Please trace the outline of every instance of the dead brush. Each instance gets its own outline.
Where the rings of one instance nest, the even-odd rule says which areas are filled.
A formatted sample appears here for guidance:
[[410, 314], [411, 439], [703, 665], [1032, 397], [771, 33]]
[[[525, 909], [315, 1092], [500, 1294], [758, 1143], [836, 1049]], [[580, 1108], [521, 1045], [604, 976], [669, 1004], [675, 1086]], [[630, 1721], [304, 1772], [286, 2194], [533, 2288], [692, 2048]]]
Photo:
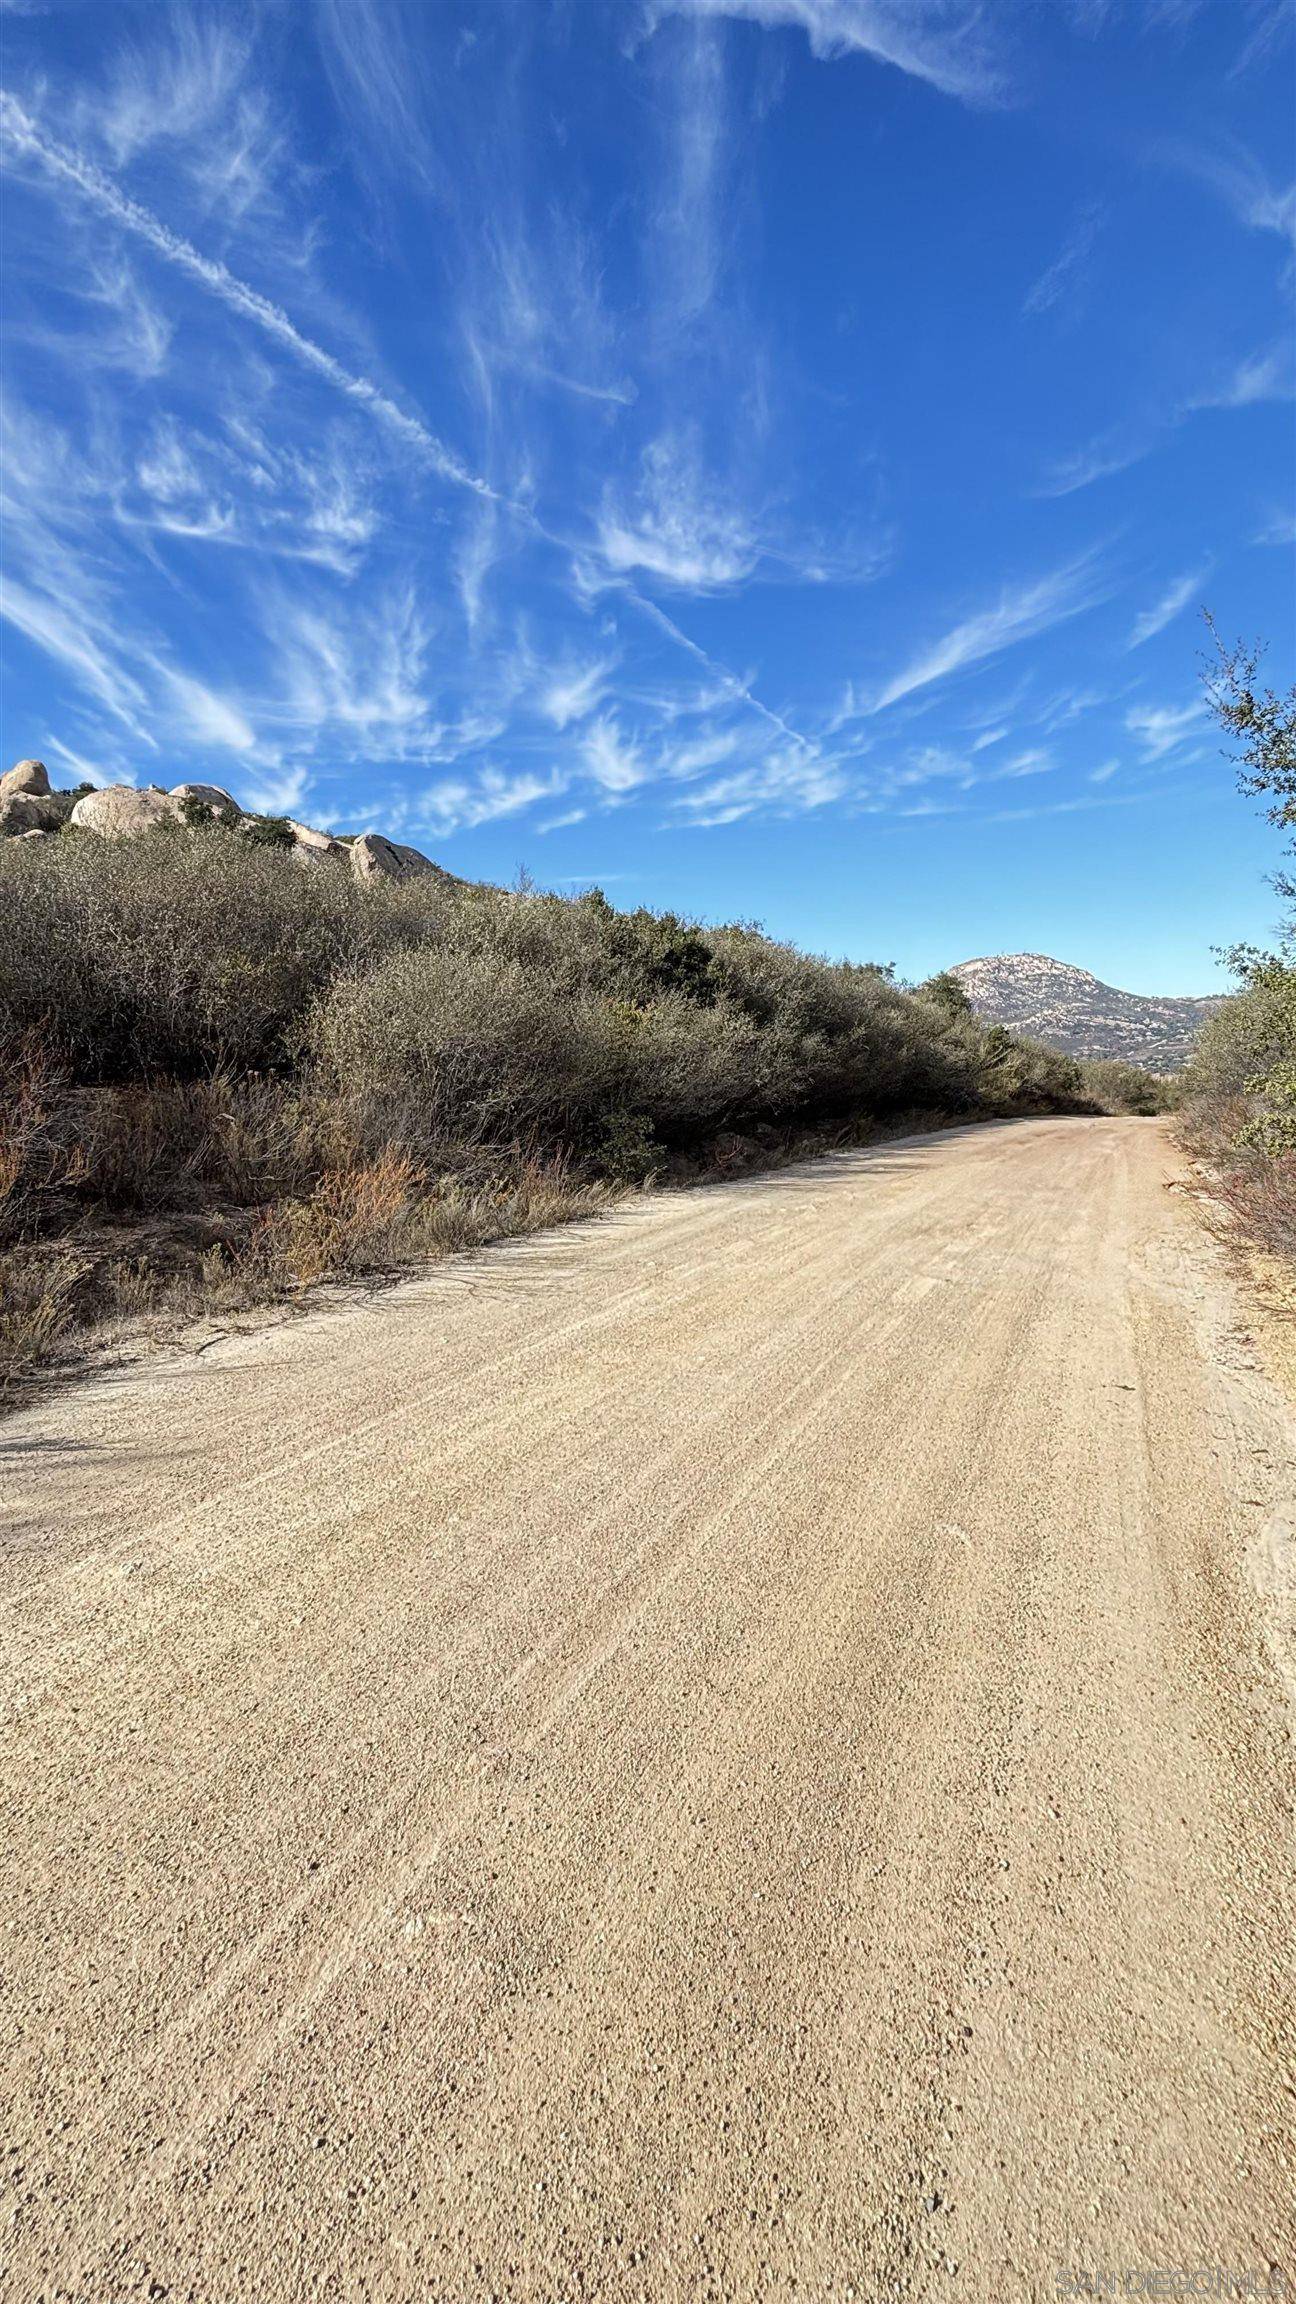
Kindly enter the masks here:
[[316, 1125], [303, 1103], [278, 1079], [215, 1074], [191, 1080], [158, 1079], [84, 1092], [85, 1187], [110, 1209], [184, 1209], [221, 1202], [250, 1207], [303, 1188], [321, 1167]]
[[75, 1296], [80, 1270], [73, 1259], [49, 1256], [20, 1246], [0, 1254], [0, 1398], [21, 1376], [51, 1355], [63, 1334], [75, 1323]]
[[596, 1213], [618, 1196], [613, 1186], [576, 1179], [565, 1162], [514, 1154], [493, 1169], [431, 1176], [407, 1150], [390, 1145], [369, 1161], [353, 1160], [323, 1176], [308, 1197], [265, 1209], [242, 1253], [217, 1252], [209, 1264], [208, 1285], [213, 1294], [249, 1302], [308, 1287], [326, 1279], [394, 1271]]
[[1269, 1158], [1261, 1157], [1226, 1167], [1216, 1178], [1213, 1193], [1226, 1211], [1228, 1226], [1235, 1240], [1258, 1248], [1275, 1257], [1290, 1259], [1296, 1254], [1296, 1155]]
[[77, 1131], [74, 1094], [65, 1073], [34, 1033], [0, 1046], [0, 1239], [14, 1240], [49, 1227], [85, 1174], [86, 1158]]
[[326, 1277], [391, 1269], [405, 1252], [411, 1218], [428, 1179], [409, 1153], [390, 1148], [369, 1162], [354, 1162], [322, 1176], [307, 1199], [289, 1201], [268, 1211], [256, 1228], [248, 1259], [263, 1268], [268, 1279], [303, 1288]]

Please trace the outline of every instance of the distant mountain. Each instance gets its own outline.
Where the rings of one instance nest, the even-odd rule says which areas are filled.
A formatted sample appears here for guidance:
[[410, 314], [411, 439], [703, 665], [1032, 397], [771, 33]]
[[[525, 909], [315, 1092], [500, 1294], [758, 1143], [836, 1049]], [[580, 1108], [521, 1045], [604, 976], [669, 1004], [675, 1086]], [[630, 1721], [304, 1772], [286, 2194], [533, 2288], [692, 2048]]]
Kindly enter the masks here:
[[1195, 1036], [1223, 997], [1157, 998], [1140, 996], [1108, 986], [1085, 970], [1040, 954], [1002, 954], [966, 960], [949, 971], [964, 987], [978, 1016], [1042, 1041], [1076, 1057], [1117, 1057], [1155, 1071], [1175, 1071], [1187, 1063]]

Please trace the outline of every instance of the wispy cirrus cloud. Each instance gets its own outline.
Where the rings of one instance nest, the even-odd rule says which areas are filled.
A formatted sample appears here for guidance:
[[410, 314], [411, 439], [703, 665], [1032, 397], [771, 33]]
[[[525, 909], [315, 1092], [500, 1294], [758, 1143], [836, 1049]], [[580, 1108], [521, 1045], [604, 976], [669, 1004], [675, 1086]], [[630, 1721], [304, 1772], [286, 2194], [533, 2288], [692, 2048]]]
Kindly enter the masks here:
[[1286, 336], [1274, 344], [1223, 365], [1156, 417], [1122, 426], [1061, 457], [1048, 467], [1031, 492], [1039, 498], [1063, 497], [1127, 469], [1155, 450], [1193, 415], [1210, 410], [1235, 410], [1296, 397], [1296, 350]]
[[203, 207], [237, 223], [267, 200], [281, 149], [281, 136], [271, 117], [263, 76], [254, 74], [255, 18], [175, 4], [149, 22], [146, 40], [128, 34], [115, 48], [103, 84], [81, 95], [73, 110], [73, 133], [101, 144], [119, 169], [158, 146], [167, 146], [171, 161], [193, 187]]
[[10, 573], [0, 591], [0, 616], [45, 653], [65, 665], [84, 688], [139, 737], [148, 740], [144, 724], [149, 705], [148, 693], [105, 642], [106, 635], [95, 627], [84, 600], [69, 604], [36, 590]]
[[757, 814], [788, 816], [811, 812], [843, 798], [849, 786], [845, 767], [834, 758], [810, 757], [795, 749], [774, 747], [755, 761], [673, 795], [671, 813], [699, 827], [723, 826]]
[[1036, 496], [1046, 498], [1063, 497], [1130, 468], [1155, 446], [1155, 434], [1117, 430], [1096, 438], [1054, 460], [1047, 468], [1031, 492]]
[[586, 773], [604, 792], [620, 795], [631, 791], [648, 780], [651, 770], [638, 746], [624, 734], [614, 715], [608, 714], [599, 718], [584, 735], [581, 746], [581, 758]]
[[868, 709], [880, 712], [919, 690], [987, 660], [1027, 638], [1033, 637], [1094, 607], [1109, 594], [1110, 587], [1102, 575], [1094, 554], [1090, 554], [1028, 584], [1006, 588], [992, 605], [965, 618], [911, 659], [878, 693]]
[[1006, 92], [1004, 71], [990, 43], [983, 9], [962, 0], [652, 0], [656, 18], [674, 14], [736, 19], [771, 29], [794, 29], [804, 32], [815, 55], [824, 59], [862, 55], [924, 82], [947, 95], [978, 104], [1001, 102]]
[[600, 657], [584, 662], [570, 661], [553, 668], [547, 676], [537, 699], [539, 710], [559, 731], [585, 718], [598, 707], [606, 694], [617, 663], [616, 657]]
[[210, 258], [127, 193], [83, 154], [47, 135], [13, 94], [0, 91], [0, 130], [7, 141], [7, 165], [21, 160], [70, 190], [123, 230], [147, 244], [154, 254], [189, 277], [354, 405], [365, 410], [398, 443], [445, 482], [474, 494], [492, 497], [496, 493], [474, 473], [415, 415], [411, 415], [370, 379], [352, 371], [320, 344], [302, 332], [283, 309], [238, 278], [222, 261]]
[[738, 585], [753, 574], [761, 557], [761, 547], [743, 507], [723, 497], [704, 474], [696, 440], [667, 432], [644, 451], [637, 485], [629, 493], [610, 487], [605, 492], [597, 529], [598, 550], [607, 567], [619, 575], [640, 571], [676, 588], [702, 592]]
[[407, 183], [444, 189], [444, 175], [432, 129], [431, 59], [418, 43], [408, 38], [401, 13], [343, 0], [317, 0], [310, 17], [325, 70], [340, 112], [364, 129], [363, 141], [353, 140], [349, 156], [354, 167], [367, 155], [371, 189], [398, 173]]
[[178, 662], [150, 620], [137, 611], [119, 575], [115, 582], [98, 537], [95, 473], [76, 470], [74, 455], [60, 451], [57, 434], [5, 417], [3, 508], [7, 566], [0, 598], [0, 615], [33, 646], [68, 671], [76, 685], [139, 745], [154, 753], [166, 744], [245, 757], [257, 750], [257, 734], [240, 699], [214, 678]]
[[1275, 234], [1296, 251], [1296, 181], [1286, 186], [1273, 184], [1254, 155], [1238, 142], [1210, 147], [1198, 142], [1192, 144], [1174, 143], [1163, 148], [1164, 159], [1214, 192], [1246, 229]]
[[[479, 827], [521, 814], [542, 801], [551, 800], [565, 792], [568, 780], [558, 771], [508, 770], [487, 763], [472, 776], [446, 777], [427, 787], [414, 804], [403, 827], [442, 837]], [[584, 811], [572, 811], [568, 821], [578, 821]]]
[[1103, 222], [1103, 211], [1097, 203], [1089, 202], [1083, 206], [1071, 226], [1058, 253], [1033, 282], [1023, 300], [1023, 313], [1033, 316], [1043, 316], [1074, 300]]
[[1289, 334], [1268, 347], [1226, 367], [1184, 401], [1179, 418], [1201, 410], [1242, 408], [1296, 397], [1296, 350]]
[[1141, 744], [1146, 760], [1158, 760], [1188, 741], [1199, 736], [1207, 707], [1198, 699], [1182, 707], [1137, 705], [1130, 708], [1125, 715], [1125, 727]]
[[1174, 578], [1152, 604], [1137, 616], [1130, 633], [1127, 646], [1131, 650], [1144, 644], [1162, 631], [1191, 604], [1208, 572], [1209, 563], [1205, 563]]

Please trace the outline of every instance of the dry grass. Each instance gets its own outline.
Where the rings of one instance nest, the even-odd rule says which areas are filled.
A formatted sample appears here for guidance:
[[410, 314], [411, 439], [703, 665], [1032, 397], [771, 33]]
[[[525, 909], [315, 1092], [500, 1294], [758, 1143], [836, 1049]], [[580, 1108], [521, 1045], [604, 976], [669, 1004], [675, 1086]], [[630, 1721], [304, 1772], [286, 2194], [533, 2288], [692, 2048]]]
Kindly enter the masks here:
[[25, 1240], [0, 1255], [0, 1399], [53, 1363], [141, 1331], [172, 1333], [199, 1319], [300, 1300], [321, 1283], [349, 1278], [392, 1278], [413, 1273], [447, 1256], [599, 1213], [617, 1197], [615, 1187], [575, 1177], [562, 1162], [522, 1158], [490, 1175], [428, 1177], [407, 1154], [391, 1147], [379, 1157], [326, 1172], [306, 1196], [271, 1202], [232, 1221], [218, 1241], [153, 1224], [143, 1239], [128, 1227], [126, 1244], [82, 1226], [65, 1249]]
[[1266, 1255], [1288, 1261], [1296, 1259], [1296, 1157], [1289, 1154], [1270, 1159], [1259, 1155], [1244, 1161], [1233, 1161], [1215, 1171], [1213, 1192], [1226, 1213], [1227, 1224], [1240, 1242], [1258, 1249]]
[[1185, 1148], [1207, 1173], [1220, 1234], [1231, 1247], [1291, 1263], [1296, 1259], [1296, 1153], [1269, 1153], [1244, 1140], [1252, 1108], [1244, 1095], [1226, 1090], [1191, 1097], [1180, 1116], [1178, 1135]]
[[51, 1357], [74, 1321], [76, 1270], [70, 1263], [17, 1249], [0, 1253], [0, 1397], [14, 1381]]

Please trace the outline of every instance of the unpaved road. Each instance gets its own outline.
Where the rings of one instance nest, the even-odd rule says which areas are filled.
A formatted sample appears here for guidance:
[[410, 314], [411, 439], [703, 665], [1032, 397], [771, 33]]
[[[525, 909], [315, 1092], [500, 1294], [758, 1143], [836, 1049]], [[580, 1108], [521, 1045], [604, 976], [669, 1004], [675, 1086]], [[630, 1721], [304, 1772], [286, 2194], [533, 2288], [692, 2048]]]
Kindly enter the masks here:
[[401, 1291], [63, 1392], [0, 1426], [7, 1673], [3, 2043], [9, 2080], [7, 2279], [15, 2297], [178, 2300], [811, 2297], [1051, 2298], [1074, 2272], [1296, 2268], [1293, 2238], [1291, 1793], [1283, 1696], [1246, 1565], [1291, 1476], [1263, 1382], [1202, 1344], [1209, 1250], [1155, 1123], [1046, 1121], [911, 1140], [762, 1181], [676, 1197], [456, 1267]]

